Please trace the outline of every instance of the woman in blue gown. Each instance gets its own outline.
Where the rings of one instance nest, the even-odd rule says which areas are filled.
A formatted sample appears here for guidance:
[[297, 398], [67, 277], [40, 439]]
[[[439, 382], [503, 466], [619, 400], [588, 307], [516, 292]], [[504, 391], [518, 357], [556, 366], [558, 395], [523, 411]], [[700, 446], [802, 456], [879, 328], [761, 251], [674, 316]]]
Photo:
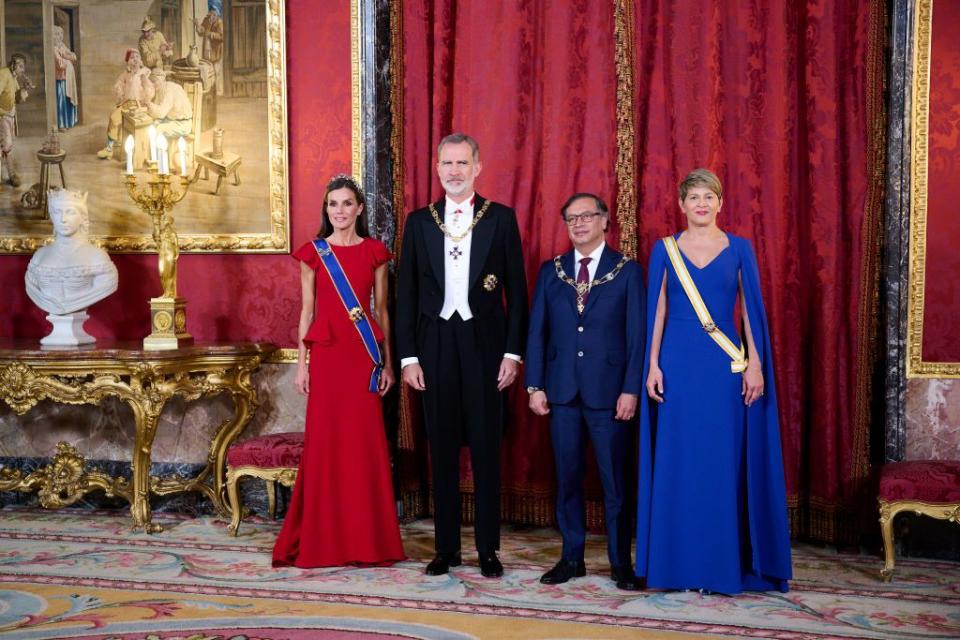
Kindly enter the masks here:
[[[687, 218], [687, 230], [657, 242], [651, 254], [649, 268], [647, 343], [644, 377], [651, 402], [641, 403], [641, 433], [638, 500], [637, 573], [651, 588], [694, 589], [729, 594], [750, 590], [787, 590], [791, 567], [784, 479], [770, 338], [760, 290], [756, 258], [748, 240], [721, 231], [716, 220], [722, 205], [722, 185], [712, 172], [698, 168], [679, 183], [680, 206]], [[744, 338], [743, 343], [734, 318], [739, 298]], [[682, 283], [688, 275], [696, 290], [692, 301]], [[694, 305], [698, 293], [708, 314]], [[721, 347], [725, 335], [730, 341]]]

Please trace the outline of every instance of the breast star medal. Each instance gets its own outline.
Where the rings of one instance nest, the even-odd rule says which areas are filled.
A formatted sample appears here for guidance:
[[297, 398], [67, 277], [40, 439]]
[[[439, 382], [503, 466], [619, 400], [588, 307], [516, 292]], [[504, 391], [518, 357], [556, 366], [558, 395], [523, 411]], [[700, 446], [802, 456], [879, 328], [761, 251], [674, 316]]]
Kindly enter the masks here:
[[490, 292], [494, 291], [498, 283], [497, 275], [491, 274], [487, 274], [483, 280], [483, 287], [485, 291]]

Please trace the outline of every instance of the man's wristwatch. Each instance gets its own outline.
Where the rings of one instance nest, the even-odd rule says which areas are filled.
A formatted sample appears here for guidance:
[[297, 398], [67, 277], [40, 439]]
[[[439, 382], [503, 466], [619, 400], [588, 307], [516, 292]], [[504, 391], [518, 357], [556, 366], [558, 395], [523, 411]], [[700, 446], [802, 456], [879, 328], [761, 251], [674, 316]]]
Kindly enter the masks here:
[[532, 395], [533, 393], [544, 390], [540, 387], [532, 386], [527, 386], [526, 389], [527, 393]]

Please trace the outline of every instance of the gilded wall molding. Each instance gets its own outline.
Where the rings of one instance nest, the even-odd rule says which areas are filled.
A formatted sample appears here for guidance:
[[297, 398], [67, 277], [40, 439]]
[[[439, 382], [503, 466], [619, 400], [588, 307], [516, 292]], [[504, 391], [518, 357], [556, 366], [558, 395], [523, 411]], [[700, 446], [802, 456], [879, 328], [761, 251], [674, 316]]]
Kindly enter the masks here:
[[351, 128], [352, 150], [351, 172], [359, 183], [363, 185], [363, 95], [362, 74], [363, 62], [361, 50], [362, 44], [362, 13], [361, 0], [351, 0], [350, 8], [351, 54]]
[[403, 129], [404, 125], [403, 92], [403, 79], [401, 68], [403, 57], [403, 32], [402, 7], [400, 2], [390, 2], [390, 100], [392, 125], [390, 146], [393, 159], [393, 202], [396, 221], [396, 230], [393, 249], [394, 255], [399, 259], [402, 242], [402, 233], [405, 220], [404, 179], [404, 144]]
[[617, 202], [617, 221], [619, 228], [619, 248], [621, 253], [633, 259], [637, 259], [636, 174], [634, 143], [635, 134], [633, 97], [634, 89], [633, 77], [634, 45], [634, 13], [633, 0], [615, 0], [614, 11], [615, 59], [617, 86], [616, 92], [617, 150], [616, 172], [618, 189]]
[[295, 364], [298, 360], [298, 348], [282, 348], [274, 352], [266, 361], [267, 362], [273, 364]]
[[928, 141], [929, 119], [930, 75], [933, 0], [917, 0], [914, 27], [913, 88], [911, 118], [911, 196], [909, 264], [909, 298], [907, 324], [907, 378], [960, 378], [960, 362], [938, 362], [924, 361], [922, 351], [925, 296], [928, 174]]

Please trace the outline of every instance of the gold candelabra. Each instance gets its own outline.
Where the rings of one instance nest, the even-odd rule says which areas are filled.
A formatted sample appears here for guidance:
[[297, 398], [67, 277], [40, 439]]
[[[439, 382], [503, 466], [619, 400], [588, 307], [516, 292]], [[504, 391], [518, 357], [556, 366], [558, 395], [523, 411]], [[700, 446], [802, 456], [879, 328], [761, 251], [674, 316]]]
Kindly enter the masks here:
[[130, 196], [140, 209], [149, 215], [153, 222], [153, 237], [157, 248], [159, 274], [163, 289], [162, 296], [150, 299], [151, 319], [151, 333], [143, 341], [144, 350], [160, 350], [175, 349], [193, 342], [193, 338], [186, 330], [186, 300], [177, 295], [177, 262], [179, 254], [178, 237], [174, 227], [172, 207], [186, 196], [190, 181], [185, 175], [180, 177], [181, 191], [172, 186], [170, 173], [156, 173], [155, 167], [151, 165], [151, 173], [145, 188], [138, 189], [136, 176], [130, 171], [126, 176], [126, 185]]

